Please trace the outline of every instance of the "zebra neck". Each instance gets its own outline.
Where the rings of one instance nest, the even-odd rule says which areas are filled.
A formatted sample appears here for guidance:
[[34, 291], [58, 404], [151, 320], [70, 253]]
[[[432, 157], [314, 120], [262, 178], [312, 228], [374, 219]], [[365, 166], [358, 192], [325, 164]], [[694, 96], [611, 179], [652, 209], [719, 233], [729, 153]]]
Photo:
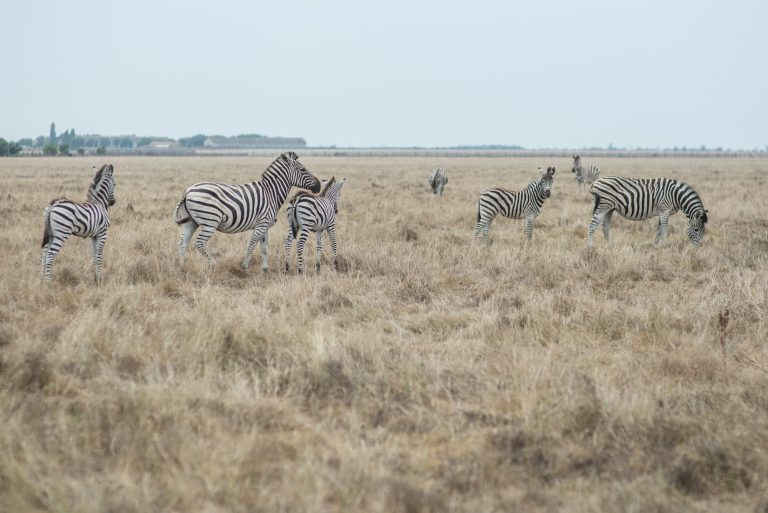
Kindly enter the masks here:
[[89, 189], [87, 200], [90, 203], [101, 206], [106, 209], [108, 208], [108, 204], [105, 193], [101, 190], [94, 192], [93, 190]]
[[677, 190], [674, 197], [678, 208], [689, 218], [696, 214], [704, 211], [703, 203], [698, 195], [691, 187], [686, 184], [682, 183]]
[[292, 186], [292, 185], [287, 182], [284, 177], [274, 171], [270, 168], [263, 174], [262, 178], [258, 183], [269, 203], [277, 209], [283, 204]]

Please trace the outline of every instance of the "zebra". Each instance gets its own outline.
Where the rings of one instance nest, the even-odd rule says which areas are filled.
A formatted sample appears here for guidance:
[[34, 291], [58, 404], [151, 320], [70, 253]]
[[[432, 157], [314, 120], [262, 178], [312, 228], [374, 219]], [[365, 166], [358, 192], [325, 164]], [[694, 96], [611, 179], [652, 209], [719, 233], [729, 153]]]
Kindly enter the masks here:
[[333, 176], [320, 195], [299, 194], [294, 198], [294, 202], [286, 209], [289, 223], [289, 230], [284, 243], [285, 255], [285, 271], [289, 272], [289, 255], [293, 240], [297, 238], [297, 272], [302, 273], [305, 269], [303, 256], [305, 243], [310, 231], [316, 232], [317, 239], [316, 268], [319, 272], [322, 254], [322, 235], [325, 230], [331, 242], [334, 266], [336, 266], [337, 247], [336, 230], [336, 218], [341, 190], [346, 181], [346, 177], [337, 183]]
[[588, 246], [592, 246], [594, 232], [601, 223], [606, 241], [610, 239], [610, 225], [612, 216], [615, 210], [624, 218], [632, 220], [644, 220], [651, 217], [660, 216], [656, 235], [655, 244], [659, 244], [666, 237], [669, 217], [681, 209], [689, 220], [688, 237], [692, 244], [697, 247], [701, 245], [708, 218], [708, 211], [704, 209], [702, 200], [692, 187], [685, 183], [674, 179], [664, 178], [645, 178], [603, 177], [593, 183], [590, 190], [594, 198], [593, 216], [588, 229]]
[[184, 261], [188, 244], [197, 228], [201, 228], [195, 243], [196, 248], [208, 261], [208, 271], [212, 270], [215, 264], [207, 249], [207, 243], [216, 231], [236, 233], [253, 230], [241, 266], [247, 271], [256, 244], [260, 242], [263, 273], [268, 271], [268, 229], [276, 223], [276, 215], [293, 185], [316, 192], [320, 191], [320, 181], [299, 162], [295, 152], [284, 152], [270, 164], [259, 181], [240, 185], [206, 182], [195, 184], [187, 188], [175, 211], [175, 222], [182, 227], [179, 245], [180, 264]]
[[586, 168], [581, 165], [581, 155], [573, 155], [574, 162], [572, 167], [572, 171], [575, 175], [576, 180], [581, 188], [586, 183], [592, 183], [599, 178], [600, 172], [598, 166], [592, 163], [588, 164]]
[[75, 202], [65, 198], [53, 199], [44, 210], [44, 228], [41, 261], [43, 278], [51, 281], [53, 263], [65, 240], [72, 235], [91, 238], [95, 282], [100, 284], [103, 261], [103, 251], [110, 222], [109, 217], [109, 208], [115, 204], [114, 190], [115, 184], [112, 164], [105, 164], [96, 173], [88, 190], [86, 202]]
[[510, 191], [500, 188], [492, 188], [482, 193], [478, 202], [477, 224], [475, 230], [475, 238], [483, 237], [488, 242], [488, 231], [491, 224], [498, 213], [506, 217], [516, 219], [525, 218], [525, 233], [529, 241], [532, 237], [533, 221], [540, 213], [543, 203], [551, 194], [551, 190], [556, 169], [553, 165], [545, 170], [541, 172], [541, 176], [519, 192]]
[[430, 175], [428, 181], [429, 184], [433, 193], [433, 194], [442, 196], [445, 185], [448, 183], [448, 179], [444, 169], [440, 168], [435, 168]]

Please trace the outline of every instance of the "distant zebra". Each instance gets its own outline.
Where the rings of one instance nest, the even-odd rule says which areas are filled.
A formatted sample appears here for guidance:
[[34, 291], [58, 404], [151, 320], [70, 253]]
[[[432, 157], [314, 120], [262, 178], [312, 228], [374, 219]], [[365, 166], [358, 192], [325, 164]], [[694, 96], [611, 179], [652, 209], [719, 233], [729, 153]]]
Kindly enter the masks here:
[[316, 232], [317, 236], [316, 269], [320, 269], [322, 253], [322, 235], [325, 230], [331, 242], [334, 266], [336, 266], [337, 247], [336, 230], [336, 217], [341, 190], [346, 181], [345, 177], [338, 183], [333, 176], [320, 195], [300, 194], [295, 197], [293, 203], [286, 209], [289, 223], [289, 231], [284, 243], [285, 255], [285, 271], [289, 271], [289, 256], [293, 240], [297, 238], [297, 272], [301, 273], [305, 270], [304, 261], [304, 246], [310, 231]]
[[445, 185], [448, 183], [448, 179], [445, 170], [441, 168], [435, 168], [430, 175], [428, 181], [430, 186], [433, 193], [434, 194], [442, 196]]
[[260, 242], [263, 272], [268, 270], [268, 230], [276, 221], [276, 215], [293, 185], [316, 192], [320, 191], [320, 181], [307, 170], [293, 151], [282, 154], [269, 165], [258, 182], [253, 182], [242, 185], [205, 182], [192, 185], [185, 192], [175, 211], [175, 222], [182, 227], [179, 245], [179, 257], [183, 264], [187, 247], [196, 229], [201, 227], [195, 245], [199, 252], [208, 259], [209, 270], [213, 268], [214, 262], [207, 250], [207, 243], [216, 231], [235, 233], [253, 230], [241, 265], [244, 270], [248, 268], [256, 244]]
[[655, 241], [656, 245], [667, 236], [668, 218], [680, 209], [689, 219], [688, 237], [694, 246], [700, 247], [708, 219], [708, 211], [704, 209], [703, 202], [697, 193], [686, 183], [667, 178], [639, 179], [616, 177], [604, 177], [597, 180], [591, 187], [590, 191], [595, 200], [592, 218], [588, 230], [588, 245], [592, 246], [594, 232], [602, 222], [605, 239], [609, 240], [610, 225], [613, 212], [618, 212], [622, 217], [632, 220], [643, 220], [659, 215], [659, 222]]
[[580, 187], [586, 184], [592, 183], [599, 178], [600, 172], [598, 167], [594, 164], [590, 163], [586, 167], [582, 166], [580, 155], [573, 155], [573, 159], [574, 161], [572, 171], [575, 175], [576, 180]]
[[551, 166], [541, 173], [540, 177], [532, 182], [525, 188], [518, 192], [510, 191], [500, 188], [493, 188], [482, 193], [478, 202], [478, 210], [475, 237], [483, 237], [487, 242], [489, 228], [497, 213], [509, 218], [520, 219], [525, 218], [525, 232], [528, 239], [532, 239], [533, 221], [540, 213], [545, 199], [550, 197], [556, 167]]
[[89, 188], [86, 203], [74, 202], [65, 198], [52, 200], [44, 212], [44, 229], [41, 260], [43, 277], [48, 280], [52, 280], [52, 268], [55, 258], [61, 249], [65, 240], [71, 235], [91, 238], [93, 263], [96, 283], [100, 282], [103, 259], [103, 250], [107, 237], [107, 231], [110, 223], [108, 209], [115, 204], [114, 190], [115, 184], [112, 165], [108, 164], [101, 167], [96, 174]]

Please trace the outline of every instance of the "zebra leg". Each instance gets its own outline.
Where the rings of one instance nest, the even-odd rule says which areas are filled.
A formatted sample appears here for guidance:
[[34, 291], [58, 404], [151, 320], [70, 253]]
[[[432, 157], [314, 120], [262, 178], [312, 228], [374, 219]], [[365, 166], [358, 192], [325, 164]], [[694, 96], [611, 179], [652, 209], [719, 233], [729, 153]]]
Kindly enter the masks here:
[[[256, 226], [247, 245], [245, 256], [241, 264], [242, 270], [247, 270], [249, 267], [253, 251], [255, 250], [256, 244], [260, 242], [265, 243], [263, 240], [266, 234], [267, 227], [264, 223]], [[262, 247], [262, 257], [265, 258], [265, 253]], [[265, 268], [264, 263], [261, 268]]]
[[593, 247], [593, 239], [594, 233], [600, 224], [602, 224], [606, 214], [604, 211], [596, 210], [594, 211], [592, 219], [588, 228], [588, 247]]
[[525, 232], [526, 236], [529, 241], [532, 239], [533, 225], [534, 217], [529, 215], [530, 216], [526, 216], [525, 225]]
[[289, 228], [288, 234], [285, 239], [284, 244], [284, 254], [285, 272], [287, 273], [289, 270], [290, 255], [290, 251], [294, 239], [293, 234], [291, 229]]
[[331, 224], [327, 229], [329, 239], [331, 243], [331, 249], [334, 269], [338, 270], [337, 255], [337, 242], [336, 229], [335, 224]]
[[305, 269], [304, 264], [304, 250], [305, 244], [309, 234], [309, 230], [303, 227], [302, 227], [297, 240], [297, 271], [299, 274], [303, 273]]
[[323, 231], [321, 230], [317, 232], [316, 262], [316, 269], [319, 273], [321, 265], [323, 248], [322, 245], [322, 237]]
[[203, 225], [197, 236], [195, 245], [200, 254], [207, 258], [208, 264], [208, 272], [212, 272], [215, 267], [215, 262], [208, 252], [207, 243], [216, 231], [216, 227], [207, 225]]
[[604, 236], [606, 241], [610, 241], [610, 228], [612, 216], [614, 212], [612, 209], [605, 214], [603, 222], [603, 228]]
[[666, 238], [668, 226], [669, 213], [662, 213], [659, 217], [659, 222], [656, 235], [655, 244], [657, 245]]
[[264, 233], [262, 239], [261, 237], [260, 249], [262, 260], [262, 264], [261, 268], [263, 273], [268, 273], [268, 230], [265, 229]]
[[107, 236], [107, 232], [105, 229], [104, 231], [91, 238], [92, 246], [92, 254], [96, 285], [101, 283], [101, 275], [103, 260], [103, 251]]
[[47, 280], [52, 280], [52, 267], [55, 259], [62, 247], [64, 242], [69, 238], [70, 233], [63, 232], [55, 235], [48, 244], [47, 248], [43, 248], [42, 264], [43, 268], [43, 277]]
[[480, 238], [482, 237], [486, 242], [489, 242], [489, 238], [488, 234], [490, 226], [494, 218], [487, 218], [484, 216], [480, 216], [476, 225], [475, 233], [475, 237]]
[[195, 222], [190, 219], [190, 220], [186, 222], [181, 225], [181, 230], [179, 244], [179, 265], [183, 265], [186, 255], [186, 251], [189, 244], [198, 226]]

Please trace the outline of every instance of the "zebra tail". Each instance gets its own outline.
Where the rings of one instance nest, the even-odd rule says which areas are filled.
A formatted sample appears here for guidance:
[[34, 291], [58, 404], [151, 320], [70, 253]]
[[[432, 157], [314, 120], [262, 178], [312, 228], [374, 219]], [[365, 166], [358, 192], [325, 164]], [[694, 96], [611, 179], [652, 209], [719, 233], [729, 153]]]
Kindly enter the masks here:
[[480, 201], [478, 201], [478, 207], [477, 218], [477, 222], [479, 223], [481, 218], [480, 207]]
[[600, 198], [600, 197], [598, 194], [594, 193], [593, 192], [594, 199], [595, 201], [593, 209], [593, 215], [597, 210], [599, 204]]
[[181, 200], [180, 200], [176, 207], [175, 214], [175, 220], [176, 224], [182, 224], [187, 222], [191, 217], [186, 206], [186, 196]]
[[50, 241], [52, 237], [52, 229], [50, 221], [50, 206], [45, 208], [44, 215], [44, 230], [41, 248], [46, 246]]
[[298, 221], [296, 214], [296, 209], [294, 205], [288, 208], [290, 228], [292, 233], [293, 238], [295, 239], [297, 235], [299, 226]]

